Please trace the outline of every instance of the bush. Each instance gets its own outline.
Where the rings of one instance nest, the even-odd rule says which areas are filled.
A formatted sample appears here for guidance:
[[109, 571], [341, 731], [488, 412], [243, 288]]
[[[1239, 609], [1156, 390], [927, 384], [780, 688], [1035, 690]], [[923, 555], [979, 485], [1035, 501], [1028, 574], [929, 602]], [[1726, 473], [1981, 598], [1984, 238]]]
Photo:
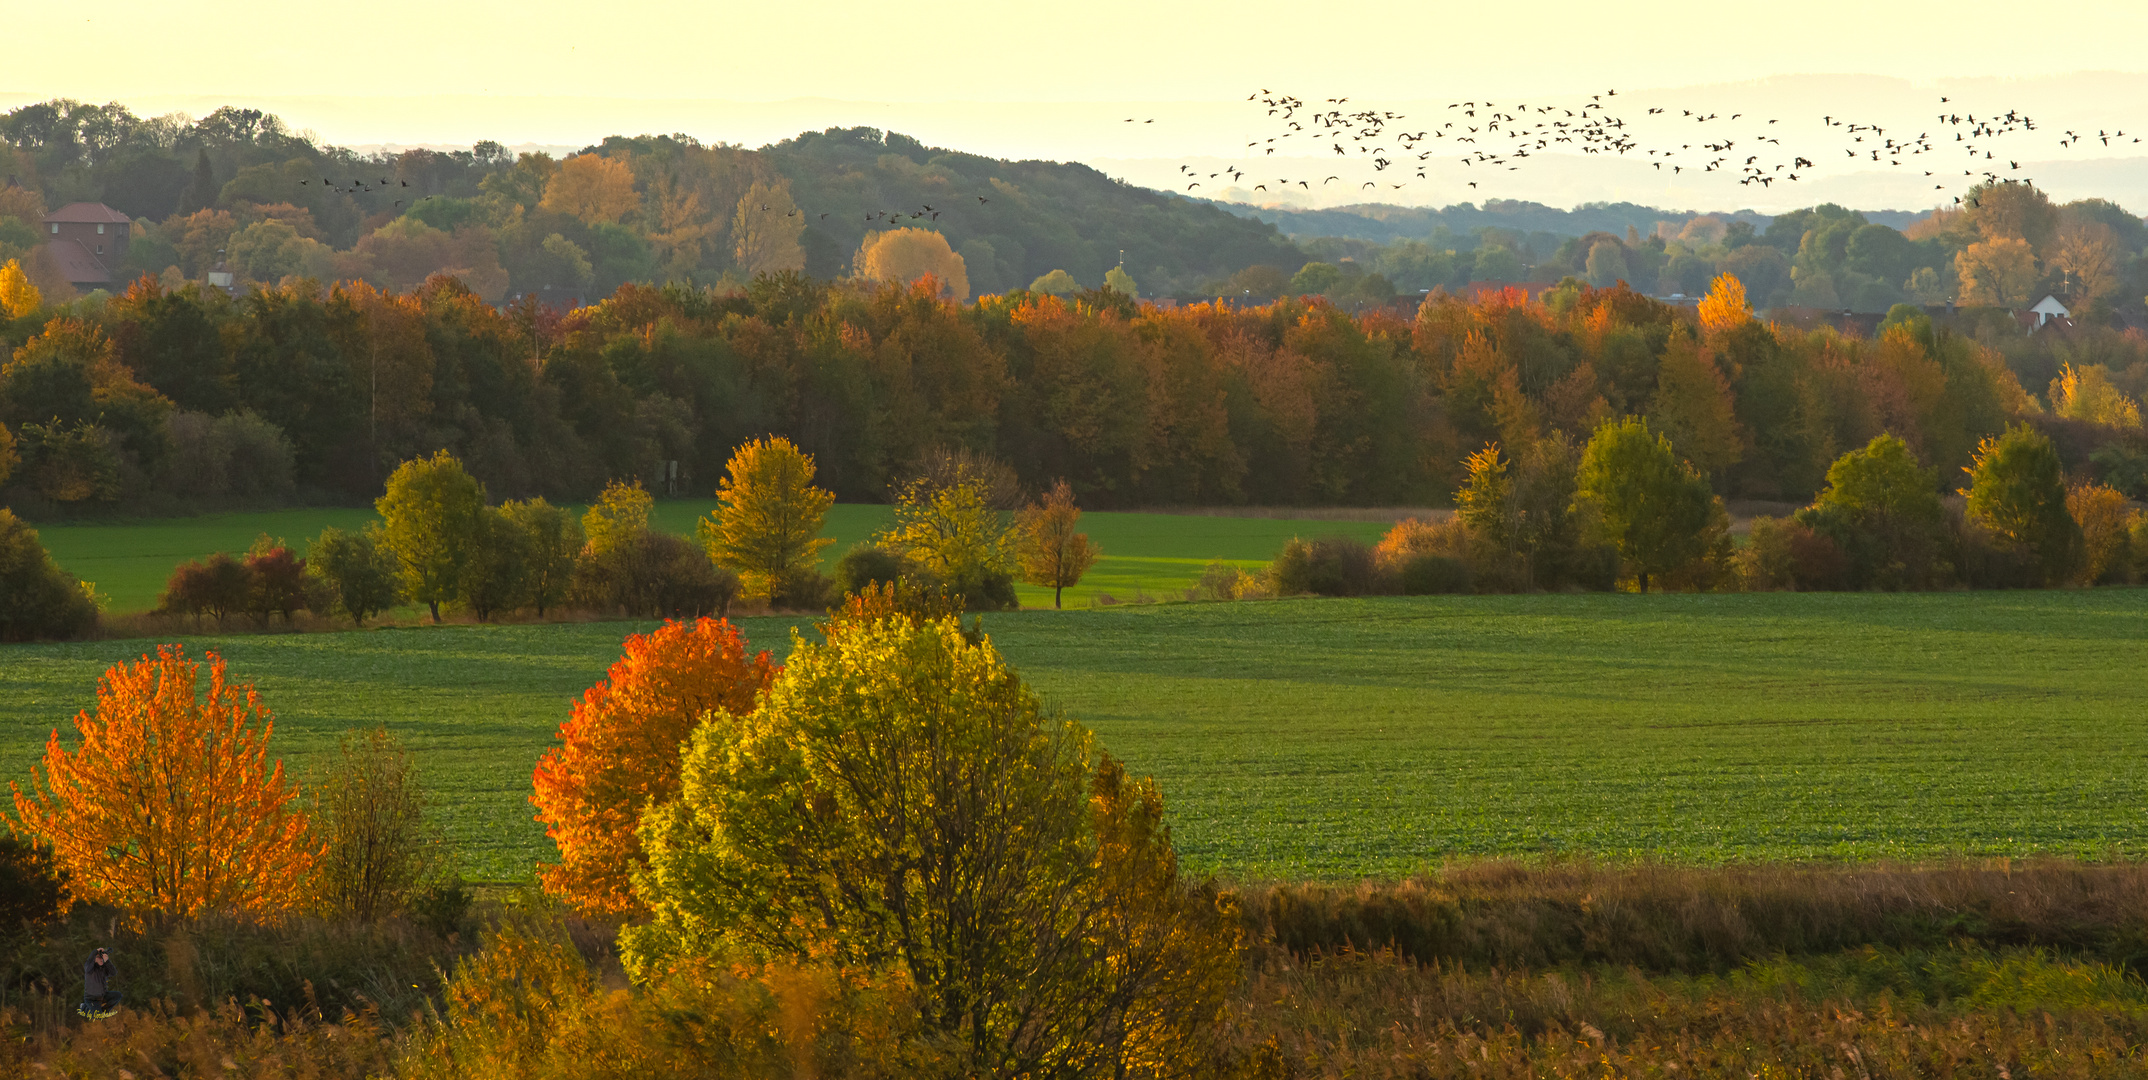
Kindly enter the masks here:
[[1472, 575], [1467, 563], [1449, 556], [1426, 552], [1410, 556], [1401, 566], [1398, 574], [1401, 591], [1404, 595], [1434, 595], [1467, 593], [1471, 591]]
[[966, 612], [1012, 611], [1019, 608], [1013, 575], [1002, 571], [982, 568], [971, 568], [970, 572], [953, 577], [945, 583], [946, 590], [962, 599], [962, 609]]
[[313, 879], [319, 908], [323, 915], [369, 923], [407, 908], [442, 859], [440, 840], [425, 824], [425, 799], [409, 753], [383, 726], [368, 730], [344, 732], [335, 763], [314, 790], [313, 827], [325, 846]]
[[1277, 595], [1364, 596], [1386, 591], [1384, 578], [1372, 547], [1357, 539], [1345, 536], [1328, 536], [1309, 542], [1294, 537], [1270, 566], [1270, 579]]
[[920, 583], [923, 579], [923, 570], [893, 550], [869, 543], [856, 544], [837, 561], [832, 586], [840, 595], [847, 596], [865, 592], [871, 587], [893, 585], [906, 580]]
[[98, 624], [98, 609], [81, 581], [59, 567], [39, 542], [37, 532], [5, 509], [0, 507], [0, 641], [24, 641], [42, 639], [72, 640], [89, 634]]
[[295, 611], [312, 606], [310, 580], [307, 576], [305, 560], [298, 558], [282, 543], [262, 534], [250, 549], [243, 565], [247, 575], [247, 601], [244, 608], [260, 626], [267, 626], [272, 615], [281, 614], [288, 627]]
[[1259, 589], [1259, 579], [1235, 565], [1219, 561], [1209, 562], [1187, 599], [1206, 599], [1216, 601], [1227, 601], [1245, 598]]
[[200, 561], [190, 561], [177, 566], [170, 577], [157, 609], [160, 613], [193, 615], [198, 623], [202, 615], [212, 616], [221, 628], [231, 615], [250, 610], [253, 597], [253, 578], [247, 566], [227, 553], [220, 552]]
[[[646, 591], [647, 605], [644, 609], [651, 617], [689, 619], [705, 616], [724, 617], [742, 589], [740, 578], [735, 572], [712, 563], [703, 549], [673, 534], [651, 532], [641, 539], [642, 565], [647, 568]], [[809, 595], [816, 601], [822, 590], [817, 587], [819, 576], [813, 574], [813, 581], [794, 579], [784, 582], [793, 595]]]
[[1849, 587], [1849, 560], [1832, 538], [1799, 521], [1765, 516], [1754, 519], [1747, 544], [1733, 555], [1733, 564], [1740, 588], [1746, 591], [1833, 591]]

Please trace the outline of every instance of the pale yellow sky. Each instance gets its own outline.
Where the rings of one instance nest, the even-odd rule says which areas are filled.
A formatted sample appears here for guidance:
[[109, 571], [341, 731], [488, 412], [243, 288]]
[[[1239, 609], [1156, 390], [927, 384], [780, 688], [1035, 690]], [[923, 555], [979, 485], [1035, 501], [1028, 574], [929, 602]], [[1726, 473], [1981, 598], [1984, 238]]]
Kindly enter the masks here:
[[[1616, 86], [1631, 94], [1727, 94], [1790, 118], [1875, 105], [1909, 116], [1940, 92], [1968, 93], [1996, 108], [2033, 108], [2046, 123], [2148, 127], [2144, 79], [2067, 73], [2148, 73], [2148, 3], [2092, 0], [2043, 17], [2017, 3], [1570, 3], [1403, 2], [1182, 4], [1109, 0], [1081, 4], [683, 3], [381, 2], [280, 5], [267, 14], [131, 1], [87, 7], [46, 3], [9, 15], [10, 33], [39, 46], [13, 49], [0, 69], [0, 109], [56, 96], [125, 102], [139, 113], [202, 113], [224, 102], [262, 106], [336, 144], [467, 144], [478, 139], [575, 146], [615, 133], [680, 130], [706, 140], [757, 145], [810, 128], [866, 123], [979, 153], [1112, 163], [1116, 174], [1161, 186], [1172, 178], [1163, 162], [1228, 154], [1262, 123], [1241, 107], [1246, 94], [1264, 88], [1383, 107], [1434, 108], [1448, 100], [1581, 95]], [[1431, 182], [1392, 201], [1458, 201], [1487, 194], [1443, 191]], [[1777, 200], [1698, 190], [1689, 194], [1712, 205], [1756, 205]], [[1518, 173], [1495, 195], [1538, 197]], [[1121, 113], [1155, 115], [1158, 124], [1125, 127]], [[1652, 176], [1617, 198], [1647, 194]], [[1917, 206], [1907, 186], [1891, 202]]]

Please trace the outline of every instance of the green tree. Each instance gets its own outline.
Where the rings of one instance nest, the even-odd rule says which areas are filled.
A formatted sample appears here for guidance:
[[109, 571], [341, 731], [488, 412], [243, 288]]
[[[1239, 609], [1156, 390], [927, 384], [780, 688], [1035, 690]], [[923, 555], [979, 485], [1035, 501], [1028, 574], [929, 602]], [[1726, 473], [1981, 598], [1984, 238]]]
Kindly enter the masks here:
[[179, 204], [178, 212], [183, 215], [211, 208], [217, 204], [221, 190], [214, 168], [205, 148], [198, 150], [191, 182], [183, 194]]
[[987, 486], [982, 477], [964, 476], [953, 483], [937, 484], [919, 479], [902, 488], [894, 508], [894, 523], [875, 538], [875, 542], [924, 568], [965, 600], [971, 610], [993, 610], [1013, 607], [1012, 568], [1016, 551], [1006, 516], [990, 504]]
[[541, 497], [525, 501], [510, 501], [499, 507], [502, 515], [523, 537], [526, 599], [540, 618], [565, 600], [572, 582], [575, 566], [587, 539], [579, 522], [563, 508], [555, 506]]
[[2067, 509], [2064, 470], [2056, 449], [2048, 437], [2024, 424], [2015, 424], [1999, 436], [1982, 440], [1969, 467], [1971, 486], [1964, 490], [1969, 516], [1995, 534], [2019, 547], [2036, 561], [2046, 584], [2062, 583], [2072, 575], [2082, 555], [2083, 533]]
[[379, 540], [379, 527], [375, 526], [353, 534], [332, 527], [324, 529], [309, 547], [306, 563], [307, 574], [323, 584], [337, 608], [353, 619], [354, 625], [362, 627], [368, 616], [390, 609], [401, 600], [400, 574], [395, 558]]
[[1289, 283], [1289, 292], [1293, 295], [1324, 295], [1334, 292], [1343, 280], [1341, 270], [1335, 264], [1315, 261], [1307, 263], [1292, 276]]
[[1612, 239], [1603, 239], [1595, 242], [1588, 250], [1584, 268], [1585, 277], [1589, 284], [1601, 288], [1609, 288], [1630, 276], [1627, 254], [1623, 245]]
[[1054, 588], [1054, 608], [1060, 608], [1063, 589], [1075, 585], [1100, 556], [1101, 552], [1085, 534], [1075, 531], [1081, 514], [1067, 480], [1059, 479], [1039, 502], [1019, 512], [1017, 516], [1018, 560], [1023, 580], [1031, 585]]
[[1190, 1075], [1207, 1063], [1204, 1047], [1238, 978], [1236, 913], [1210, 888], [1188, 885], [1178, 874], [1154, 785], [1130, 779], [1110, 758], [1095, 763], [1088, 732], [1049, 713], [985, 640], [972, 641], [954, 618], [920, 621], [858, 597], [817, 644], [797, 635], [785, 666], [748, 716], [715, 711], [696, 730], [682, 763], [682, 797], [644, 816], [641, 834], [650, 864], [634, 881], [654, 918], [621, 934], [629, 974], [644, 983], [694, 958], [743, 956], [794, 962], [810, 958], [852, 970], [901, 970], [916, 989], [927, 1036], [955, 1050], [959, 1075], [1090, 1077]]
[[1863, 448], [1842, 455], [1828, 468], [1827, 485], [1811, 506], [1798, 514], [1797, 521], [1834, 540], [1850, 559], [1851, 587], [1893, 589], [1934, 585], [1940, 574], [1939, 547], [1945, 524], [1934, 473], [1921, 467], [1905, 442], [1890, 434], [1881, 434]]
[[1028, 291], [1036, 293], [1064, 296], [1073, 294], [1081, 291], [1081, 285], [1064, 270], [1056, 269], [1037, 278], [1030, 283]]
[[442, 449], [431, 458], [406, 460], [388, 479], [385, 492], [374, 504], [384, 521], [380, 541], [398, 564], [405, 594], [413, 601], [427, 604], [435, 624], [441, 621], [440, 604], [458, 599], [462, 573], [474, 555], [485, 497], [482, 485], [465, 471], [460, 461]]
[[326, 842], [313, 879], [317, 903], [325, 916], [371, 922], [402, 910], [438, 865], [441, 854], [439, 838], [425, 823], [425, 798], [410, 753], [384, 726], [343, 733], [333, 765], [312, 791], [315, 837]]
[[813, 485], [815, 466], [813, 459], [783, 437], [749, 441], [734, 453], [718, 489], [719, 505], [698, 527], [711, 561], [737, 572], [748, 594], [773, 598], [783, 597], [816, 574], [821, 551], [834, 541], [820, 536], [834, 495]]
[[1104, 279], [1104, 287], [1130, 298], [1138, 296], [1138, 289], [1134, 279], [1124, 270], [1123, 266], [1115, 266], [1107, 272]]
[[1667, 439], [1651, 431], [1643, 418], [1629, 417], [1602, 423], [1583, 451], [1576, 477], [1575, 505], [1593, 517], [1606, 542], [1616, 548], [1622, 561], [1636, 573], [1640, 590], [1646, 593], [1651, 576], [1667, 574], [1706, 554], [1713, 538], [1708, 533], [1718, 505], [1705, 478], [1679, 457]]
[[494, 614], [515, 609], [524, 604], [529, 591], [530, 536], [499, 508], [480, 506], [472, 531], [470, 553], [458, 576], [459, 601], [481, 622], [488, 622]]
[[5, 508], [0, 508], [0, 641], [24, 641], [42, 638], [67, 639], [83, 635], [96, 626], [99, 612], [82, 582], [59, 567], [39, 541], [38, 533]]
[[612, 480], [582, 517], [582, 529], [587, 539], [587, 549], [592, 556], [599, 558], [610, 557], [634, 544], [647, 530], [654, 497], [637, 482]]

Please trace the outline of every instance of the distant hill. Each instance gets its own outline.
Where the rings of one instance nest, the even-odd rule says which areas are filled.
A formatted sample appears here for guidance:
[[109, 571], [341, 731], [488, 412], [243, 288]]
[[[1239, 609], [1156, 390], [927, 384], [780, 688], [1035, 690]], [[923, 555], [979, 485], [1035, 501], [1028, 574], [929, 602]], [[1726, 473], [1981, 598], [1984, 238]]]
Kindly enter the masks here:
[[790, 183], [797, 204], [814, 215], [801, 242], [808, 252], [807, 272], [830, 277], [846, 271], [877, 211], [912, 213], [930, 205], [940, 214], [929, 221], [964, 258], [973, 293], [1018, 289], [1054, 269], [1064, 269], [1083, 285], [1094, 287], [1121, 258], [1145, 294], [1186, 292], [1255, 264], [1274, 264], [1288, 273], [1303, 265], [1307, 257], [1265, 221], [1218, 206], [1120, 182], [1084, 164], [1037, 161], [1007, 161], [923, 145], [909, 136], [862, 127], [804, 134], [759, 150]]

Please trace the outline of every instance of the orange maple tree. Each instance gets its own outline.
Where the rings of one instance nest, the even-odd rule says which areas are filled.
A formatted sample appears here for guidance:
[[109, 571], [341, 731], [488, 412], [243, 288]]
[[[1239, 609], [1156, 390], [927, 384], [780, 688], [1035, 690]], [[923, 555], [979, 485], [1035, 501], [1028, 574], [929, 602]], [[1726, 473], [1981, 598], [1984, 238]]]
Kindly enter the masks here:
[[50, 846], [79, 899], [147, 912], [187, 916], [206, 910], [262, 915], [286, 912], [302, 904], [310, 870], [321, 851], [297, 802], [299, 791], [266, 756], [274, 718], [251, 685], [230, 683], [223, 658], [208, 652], [210, 675], [206, 694], [197, 694], [199, 668], [178, 645], [164, 645], [134, 664], [114, 664], [100, 680], [94, 712], [80, 712], [73, 721], [82, 743], [72, 752], [62, 746], [57, 728], [49, 736], [39, 789], [31, 796], [10, 782], [17, 814], [25, 830]]
[[680, 789], [681, 747], [707, 712], [720, 709], [739, 715], [750, 712], [776, 670], [766, 650], [749, 656], [744, 639], [728, 621], [704, 618], [690, 624], [670, 622], [650, 634], [630, 636], [604, 680], [589, 688], [560, 729], [562, 744], [548, 750], [535, 767], [532, 801], [560, 852], [560, 864], [538, 867], [545, 890], [586, 914], [604, 916], [636, 915], [643, 910], [632, 891], [632, 871], [646, 859], [635, 829], [646, 806], [675, 797]]

